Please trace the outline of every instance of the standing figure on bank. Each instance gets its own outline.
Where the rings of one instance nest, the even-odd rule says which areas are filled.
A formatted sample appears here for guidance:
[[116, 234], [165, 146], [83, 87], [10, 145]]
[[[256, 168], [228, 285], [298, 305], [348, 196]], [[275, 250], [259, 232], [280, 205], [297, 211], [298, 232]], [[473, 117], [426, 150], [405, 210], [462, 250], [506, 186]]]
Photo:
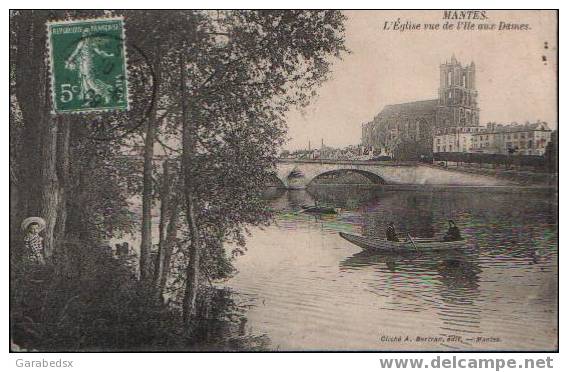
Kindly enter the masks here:
[[39, 234], [46, 226], [45, 220], [40, 217], [28, 217], [22, 222], [21, 227], [25, 234], [24, 239], [25, 256], [30, 262], [38, 264], [45, 264], [43, 244], [43, 238]]

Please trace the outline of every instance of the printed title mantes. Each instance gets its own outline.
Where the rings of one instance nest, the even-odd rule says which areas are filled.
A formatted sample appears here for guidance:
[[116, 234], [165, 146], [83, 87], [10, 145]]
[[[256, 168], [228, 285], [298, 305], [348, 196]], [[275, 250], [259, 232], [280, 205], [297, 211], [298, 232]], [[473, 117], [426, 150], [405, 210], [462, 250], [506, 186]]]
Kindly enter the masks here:
[[73, 361], [69, 360], [61, 360], [63, 359], [53, 360], [49, 361], [45, 359], [38, 360], [34, 360], [16, 359], [16, 367], [31, 368], [73, 368]]
[[492, 20], [489, 11], [483, 10], [443, 10], [441, 14], [441, 22], [422, 22], [411, 19], [404, 19], [399, 17], [392, 20], [385, 20], [382, 26], [382, 31], [396, 31], [400, 32], [411, 31], [527, 31], [531, 29], [529, 23], [516, 23], [505, 20]]

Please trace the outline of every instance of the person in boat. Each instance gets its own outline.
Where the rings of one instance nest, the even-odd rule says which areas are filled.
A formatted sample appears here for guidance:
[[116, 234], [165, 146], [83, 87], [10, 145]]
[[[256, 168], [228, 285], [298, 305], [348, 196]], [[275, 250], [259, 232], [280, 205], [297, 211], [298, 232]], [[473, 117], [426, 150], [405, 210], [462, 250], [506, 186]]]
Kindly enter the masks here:
[[445, 235], [443, 239], [445, 241], [457, 241], [462, 240], [461, 234], [459, 229], [453, 220], [448, 220], [448, 224], [449, 224], [448, 230]]
[[394, 224], [392, 221], [387, 224], [386, 234], [386, 238], [388, 241], [392, 241], [397, 242], [399, 241], [394, 225]]

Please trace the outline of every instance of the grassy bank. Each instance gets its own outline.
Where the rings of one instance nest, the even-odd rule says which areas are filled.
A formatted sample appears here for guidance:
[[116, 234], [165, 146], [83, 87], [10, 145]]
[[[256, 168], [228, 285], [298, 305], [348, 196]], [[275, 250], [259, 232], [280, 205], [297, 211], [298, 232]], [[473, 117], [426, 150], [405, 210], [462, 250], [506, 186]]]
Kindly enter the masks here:
[[150, 351], [165, 350], [172, 351], [217, 350], [262, 350], [268, 347], [268, 339], [245, 334], [242, 324], [246, 322], [244, 310], [237, 305], [229, 291], [209, 286], [200, 288], [199, 305], [193, 326], [189, 330], [183, 327], [180, 307], [174, 299], [166, 304], [160, 299], [155, 297], [152, 285], [139, 282], [132, 268], [125, 262], [114, 257], [112, 253], [98, 248], [75, 242], [66, 244], [65, 250], [66, 256], [46, 265], [36, 265], [23, 262], [12, 266], [10, 323], [11, 331], [11, 341], [16, 345], [13, 351], [23, 350], [46, 351]]

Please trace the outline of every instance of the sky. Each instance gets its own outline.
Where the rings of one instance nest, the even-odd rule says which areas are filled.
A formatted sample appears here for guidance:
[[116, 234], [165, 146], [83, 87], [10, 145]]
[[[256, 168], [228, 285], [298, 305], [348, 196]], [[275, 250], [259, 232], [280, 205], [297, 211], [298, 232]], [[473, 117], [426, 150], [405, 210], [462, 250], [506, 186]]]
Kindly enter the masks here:
[[[362, 123], [370, 121], [385, 105], [420, 100], [437, 98], [439, 82], [439, 65], [450, 59], [453, 53], [462, 64], [475, 63], [481, 125], [491, 121], [505, 123], [544, 120], [553, 129], [557, 127], [557, 30], [556, 13], [552, 11], [486, 11], [487, 20], [473, 20], [474, 25], [500, 23], [528, 24], [529, 29], [524, 31], [498, 30], [419, 30], [405, 31], [383, 30], [385, 21], [396, 21], [399, 17], [402, 22], [444, 24], [443, 11], [398, 11], [346, 11], [346, 46], [352, 52], [334, 63], [330, 77], [319, 89], [317, 98], [304, 110], [293, 110], [288, 114], [289, 139], [284, 148], [291, 150], [306, 148], [310, 140], [312, 148], [319, 147], [323, 138], [325, 145], [340, 147], [360, 143]], [[455, 28], [458, 21], [452, 19]], [[543, 62], [543, 55], [548, 58]]]

